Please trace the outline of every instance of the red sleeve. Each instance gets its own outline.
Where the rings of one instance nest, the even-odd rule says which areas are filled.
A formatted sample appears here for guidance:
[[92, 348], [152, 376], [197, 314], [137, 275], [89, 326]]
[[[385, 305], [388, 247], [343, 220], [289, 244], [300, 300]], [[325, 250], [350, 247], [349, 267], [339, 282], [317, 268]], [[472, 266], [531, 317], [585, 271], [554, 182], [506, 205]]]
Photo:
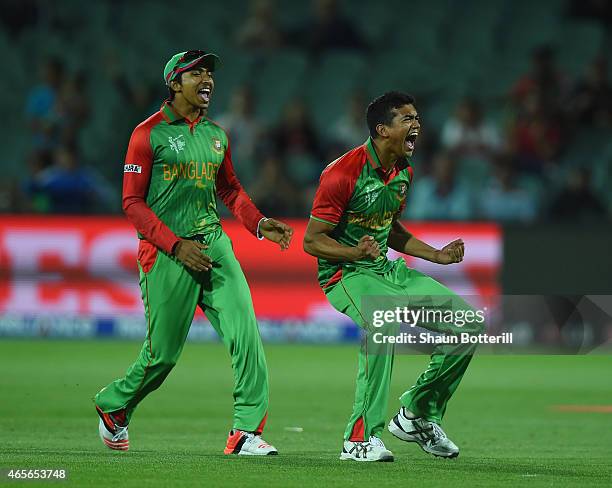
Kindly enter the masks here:
[[167, 253], [171, 254], [174, 246], [179, 239], [157, 216], [146, 203], [146, 199], [150, 182], [153, 158], [150, 140], [151, 125], [146, 124], [137, 126], [130, 139], [124, 166], [123, 194], [122, 207], [128, 219], [140, 234], [148, 241]]
[[234, 171], [231, 155], [231, 152], [228, 139], [228, 146], [216, 179], [217, 193], [227, 207], [232, 213], [253, 235], [257, 236], [257, 228], [260, 221], [264, 217], [251, 200], [241, 185]]
[[333, 225], [338, 224], [351, 198], [358, 177], [361, 170], [362, 164], [357, 165], [350, 161], [337, 160], [329, 165], [322, 173], [319, 182], [319, 186], [316, 192], [310, 217]]

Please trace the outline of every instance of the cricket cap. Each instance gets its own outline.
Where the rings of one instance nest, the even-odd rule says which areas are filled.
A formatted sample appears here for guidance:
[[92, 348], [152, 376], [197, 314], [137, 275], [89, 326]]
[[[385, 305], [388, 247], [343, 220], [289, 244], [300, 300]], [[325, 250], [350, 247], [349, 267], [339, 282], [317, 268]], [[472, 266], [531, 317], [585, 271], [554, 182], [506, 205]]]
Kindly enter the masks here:
[[192, 50], [174, 54], [166, 64], [164, 70], [164, 80], [167, 86], [178, 74], [191, 69], [198, 65], [202, 65], [211, 71], [214, 71], [220, 64], [220, 59], [216, 54], [207, 52], [200, 50]]

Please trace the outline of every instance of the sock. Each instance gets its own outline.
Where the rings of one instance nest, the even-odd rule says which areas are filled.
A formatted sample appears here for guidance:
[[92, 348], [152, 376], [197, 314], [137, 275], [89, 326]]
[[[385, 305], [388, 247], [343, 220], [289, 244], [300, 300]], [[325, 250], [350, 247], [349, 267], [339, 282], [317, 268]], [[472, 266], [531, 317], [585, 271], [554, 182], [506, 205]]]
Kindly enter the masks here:
[[418, 418], [417, 416], [405, 407], [401, 407], [403, 408], [403, 415], [408, 419], [412, 420]]

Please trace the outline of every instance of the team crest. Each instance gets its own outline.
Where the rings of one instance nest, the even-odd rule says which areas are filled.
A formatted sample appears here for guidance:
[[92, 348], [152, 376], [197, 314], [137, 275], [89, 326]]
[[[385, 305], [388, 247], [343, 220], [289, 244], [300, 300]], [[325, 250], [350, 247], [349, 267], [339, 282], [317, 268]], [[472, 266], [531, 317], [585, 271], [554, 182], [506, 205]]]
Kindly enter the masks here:
[[213, 150], [218, 153], [221, 154], [223, 153], [221, 140], [217, 138], [213, 138]]
[[168, 141], [172, 150], [174, 150], [177, 154], [185, 148], [186, 144], [182, 134], [174, 138], [170, 136], [168, 137]]
[[407, 190], [407, 186], [406, 183], [401, 183], [399, 186], [398, 190], [398, 194], [396, 195], [396, 199], [403, 202], [406, 197]]

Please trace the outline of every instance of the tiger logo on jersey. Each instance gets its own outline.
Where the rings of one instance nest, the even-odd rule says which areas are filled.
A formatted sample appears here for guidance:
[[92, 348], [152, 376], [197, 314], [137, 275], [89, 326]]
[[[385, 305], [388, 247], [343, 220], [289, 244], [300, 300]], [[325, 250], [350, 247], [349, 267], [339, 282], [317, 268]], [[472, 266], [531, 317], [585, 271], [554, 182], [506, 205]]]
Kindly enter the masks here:
[[212, 145], [213, 151], [214, 151], [218, 154], [223, 154], [223, 147], [220, 139], [216, 138], [213, 138], [213, 147]]
[[395, 197], [399, 200], [402, 201], [405, 199], [407, 190], [407, 186], [405, 183], [401, 183], [399, 186], [398, 195]]

